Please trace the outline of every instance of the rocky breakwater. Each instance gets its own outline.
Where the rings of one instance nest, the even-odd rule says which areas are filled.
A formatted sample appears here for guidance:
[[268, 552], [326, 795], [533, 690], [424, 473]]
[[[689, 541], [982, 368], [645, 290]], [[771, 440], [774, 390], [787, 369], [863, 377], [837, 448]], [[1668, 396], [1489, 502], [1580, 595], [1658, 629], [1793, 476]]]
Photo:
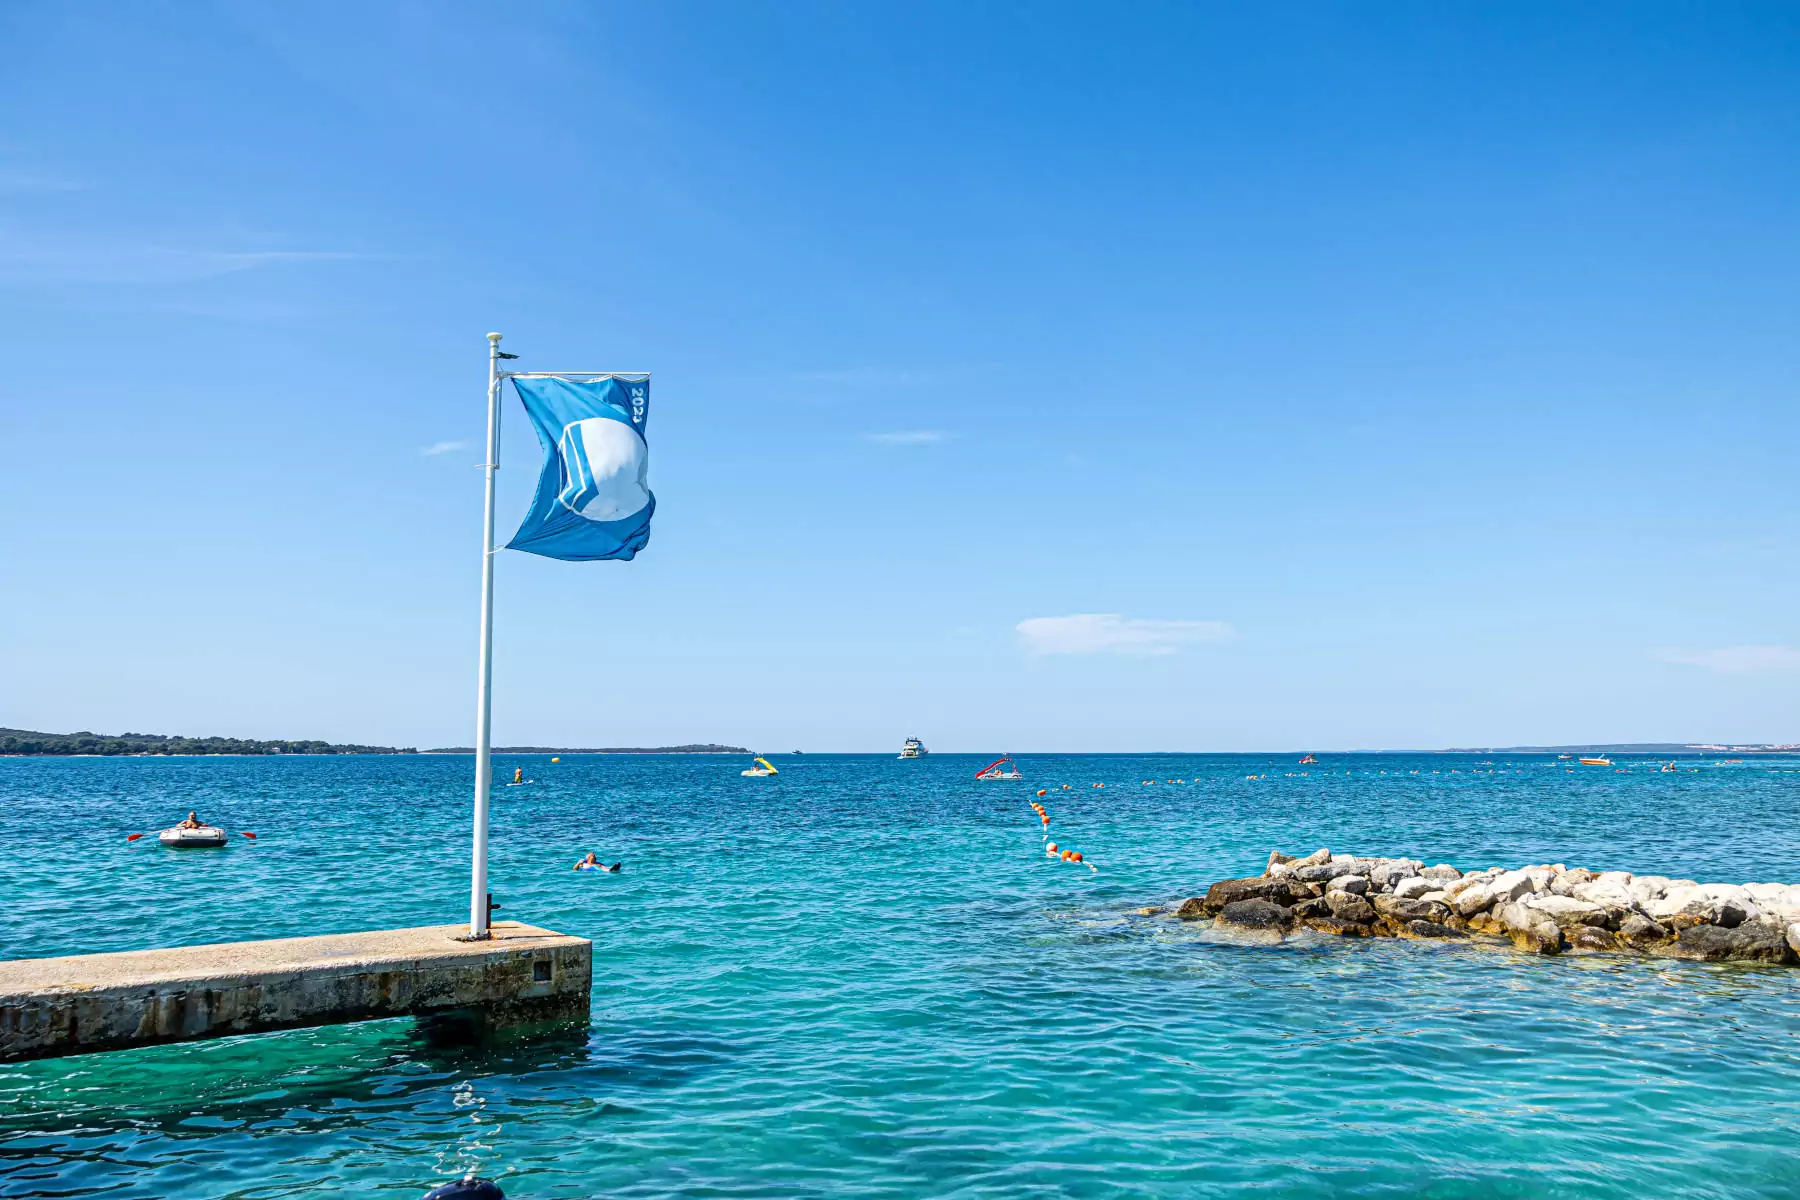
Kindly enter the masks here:
[[1222, 881], [1181, 905], [1174, 915], [1186, 919], [1213, 917], [1217, 926], [1279, 937], [1304, 928], [1340, 936], [1506, 939], [1519, 949], [1546, 954], [1568, 951], [1631, 952], [1710, 961], [1742, 961], [1792, 965], [1800, 963], [1800, 886], [1770, 883], [1712, 884], [1618, 871], [1599, 872], [1557, 864], [1464, 871], [1448, 864], [1426, 865], [1419, 860], [1335, 854], [1324, 848], [1301, 858], [1273, 852], [1263, 875]]

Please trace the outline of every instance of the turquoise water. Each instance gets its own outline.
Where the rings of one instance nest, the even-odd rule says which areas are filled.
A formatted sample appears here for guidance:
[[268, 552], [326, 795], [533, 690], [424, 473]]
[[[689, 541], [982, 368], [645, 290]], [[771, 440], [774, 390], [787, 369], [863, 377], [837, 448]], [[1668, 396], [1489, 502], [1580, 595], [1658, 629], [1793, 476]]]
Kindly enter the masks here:
[[[1026, 757], [1026, 783], [974, 783], [982, 758], [777, 757], [778, 779], [742, 780], [736, 758], [515, 758], [538, 783], [497, 794], [493, 883], [502, 914], [595, 939], [594, 1021], [583, 1036], [470, 1050], [434, 1048], [401, 1020], [0, 1068], [0, 1196], [137, 1197], [411, 1196], [473, 1165], [501, 1180], [510, 1197], [721, 1196], [1800, 1196], [1800, 971], [1598, 957], [1537, 958], [1426, 943], [1310, 941], [1275, 948], [1223, 945], [1197, 927], [1133, 912], [1260, 869], [1270, 847], [1406, 854], [1470, 866], [1548, 861], [1721, 880], [1800, 880], [1800, 761], [1763, 760], [1675, 775], [1583, 769], [1545, 760], [1327, 755], [1303, 777], [1285, 756]], [[0, 844], [0, 957], [20, 957], [455, 921], [466, 915], [468, 757], [0, 761], [0, 805], [16, 835]], [[164, 826], [189, 809], [261, 837], [223, 852], [176, 852], [123, 836]], [[1027, 800], [1042, 785], [1059, 841], [1088, 853], [1102, 874], [1045, 861]], [[568, 871], [587, 848], [627, 863], [618, 877]]]

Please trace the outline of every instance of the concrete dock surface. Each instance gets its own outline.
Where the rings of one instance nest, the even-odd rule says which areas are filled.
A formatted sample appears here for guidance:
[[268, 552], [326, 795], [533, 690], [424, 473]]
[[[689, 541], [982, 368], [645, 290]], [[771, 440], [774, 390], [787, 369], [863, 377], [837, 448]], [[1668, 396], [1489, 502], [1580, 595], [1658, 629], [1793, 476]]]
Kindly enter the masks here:
[[13, 1061], [367, 1019], [471, 1010], [497, 1023], [586, 1019], [592, 976], [592, 942], [516, 922], [495, 922], [490, 941], [459, 942], [467, 927], [451, 925], [0, 962], [0, 1061]]

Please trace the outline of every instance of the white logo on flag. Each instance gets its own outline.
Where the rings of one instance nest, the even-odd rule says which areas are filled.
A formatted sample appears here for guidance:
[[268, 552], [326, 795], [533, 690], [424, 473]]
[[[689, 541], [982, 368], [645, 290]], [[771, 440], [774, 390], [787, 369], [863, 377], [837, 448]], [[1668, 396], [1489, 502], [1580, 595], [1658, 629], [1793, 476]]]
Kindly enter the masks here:
[[566, 425], [558, 444], [566, 482], [557, 499], [566, 508], [589, 521], [608, 522], [625, 519], [645, 508], [651, 502], [647, 484], [648, 453], [646, 443], [629, 424], [603, 417], [583, 419]]

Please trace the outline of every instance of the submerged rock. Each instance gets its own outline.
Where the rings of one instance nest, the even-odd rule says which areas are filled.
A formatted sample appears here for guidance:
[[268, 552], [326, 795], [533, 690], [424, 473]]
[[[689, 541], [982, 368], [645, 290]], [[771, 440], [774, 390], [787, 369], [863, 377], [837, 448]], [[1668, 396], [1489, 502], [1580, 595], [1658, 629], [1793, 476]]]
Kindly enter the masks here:
[[1219, 924], [1254, 930], [1280, 932], [1292, 923], [1292, 913], [1289, 909], [1266, 899], [1252, 898], [1234, 901], [1225, 905], [1220, 911], [1217, 920]]
[[1791, 950], [1783, 931], [1773, 924], [1758, 921], [1743, 923], [1730, 929], [1714, 925], [1696, 925], [1681, 931], [1676, 941], [1676, 953], [1683, 957], [1692, 957], [1707, 961], [1750, 961], [1778, 963], [1788, 960]]

